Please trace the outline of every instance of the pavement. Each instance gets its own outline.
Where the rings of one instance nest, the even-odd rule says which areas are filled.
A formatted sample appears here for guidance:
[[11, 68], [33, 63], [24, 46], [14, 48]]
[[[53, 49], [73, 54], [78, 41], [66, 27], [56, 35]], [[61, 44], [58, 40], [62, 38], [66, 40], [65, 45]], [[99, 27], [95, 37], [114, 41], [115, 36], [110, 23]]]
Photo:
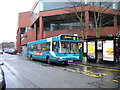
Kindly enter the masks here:
[[87, 60], [86, 56], [85, 58], [84, 56], [84, 60], [82, 60], [81, 64], [88, 65], [96, 67], [101, 67], [105, 68], [114, 69], [120, 70], [120, 62], [113, 62], [109, 61], [97, 60], [92, 61], [94, 60]]

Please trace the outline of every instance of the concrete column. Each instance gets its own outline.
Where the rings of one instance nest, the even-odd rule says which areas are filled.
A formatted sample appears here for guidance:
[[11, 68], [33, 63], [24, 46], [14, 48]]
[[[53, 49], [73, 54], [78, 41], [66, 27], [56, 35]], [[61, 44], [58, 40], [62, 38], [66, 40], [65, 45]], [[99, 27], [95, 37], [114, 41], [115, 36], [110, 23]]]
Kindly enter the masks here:
[[89, 12], [87, 11], [85, 11], [85, 33], [84, 31], [85, 35], [85, 38], [87, 38], [87, 35], [88, 37], [90, 26], [89, 28], [90, 21]]
[[44, 28], [43, 23], [43, 17], [40, 16], [39, 21], [39, 33], [40, 39], [43, 39], [43, 32]]
[[114, 19], [114, 27], [115, 27], [119, 26], [117, 24], [117, 16], [115, 14]]
[[18, 34], [17, 43], [17, 47], [18, 53], [21, 53], [21, 29], [19, 27]]
[[34, 39], [36, 42], [37, 38], [37, 32], [36, 23], [34, 23]]

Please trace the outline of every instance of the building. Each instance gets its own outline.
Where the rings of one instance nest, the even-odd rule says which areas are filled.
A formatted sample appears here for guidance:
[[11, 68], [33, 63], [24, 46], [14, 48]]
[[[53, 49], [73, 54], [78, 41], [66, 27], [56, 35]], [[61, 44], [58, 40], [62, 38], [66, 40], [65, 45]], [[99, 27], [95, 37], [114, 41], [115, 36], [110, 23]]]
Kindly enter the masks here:
[[3, 50], [8, 49], [12, 49], [10, 48], [15, 49], [15, 43], [13, 42], [3, 42], [2, 44], [2, 48]]
[[[85, 38], [94, 37], [97, 35], [100, 36], [113, 36], [120, 31], [120, 11], [119, 2], [91, 2], [87, 2], [87, 0], [85, 0], [85, 2], [72, 3], [70, 2], [48, 2], [44, 0], [36, 0], [31, 10], [31, 11], [19, 13], [18, 23], [18, 27], [16, 39], [17, 39], [16, 46], [17, 49], [19, 53], [23, 50], [21, 49], [25, 49], [27, 43], [29, 42], [38, 40], [51, 37], [56, 36], [60, 34], [78, 34], [79, 37], [83, 37], [83, 34]], [[83, 20], [80, 21], [79, 17], [83, 16]], [[95, 17], [97, 18], [95, 21]], [[96, 32], [100, 31], [99, 32], [99, 33]]]

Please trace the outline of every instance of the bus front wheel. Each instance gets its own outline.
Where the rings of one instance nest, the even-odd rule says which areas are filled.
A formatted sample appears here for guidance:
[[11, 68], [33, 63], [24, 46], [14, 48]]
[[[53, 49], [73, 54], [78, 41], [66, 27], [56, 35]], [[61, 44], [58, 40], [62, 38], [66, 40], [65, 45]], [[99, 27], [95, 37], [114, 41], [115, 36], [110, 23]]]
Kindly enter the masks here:
[[65, 60], [64, 65], [68, 65], [68, 61], [66, 61]]

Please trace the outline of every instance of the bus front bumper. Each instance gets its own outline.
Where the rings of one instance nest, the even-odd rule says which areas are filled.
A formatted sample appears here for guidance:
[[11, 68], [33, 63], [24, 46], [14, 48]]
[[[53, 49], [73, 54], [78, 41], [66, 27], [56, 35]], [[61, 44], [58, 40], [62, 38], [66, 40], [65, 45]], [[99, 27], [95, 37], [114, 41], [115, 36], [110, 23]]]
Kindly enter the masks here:
[[62, 62], [66, 61], [70, 62], [68, 61], [76, 61], [80, 60], [79, 57], [79, 56], [75, 57], [68, 57], [70, 58], [66, 57], [58, 57], [58, 62]]

